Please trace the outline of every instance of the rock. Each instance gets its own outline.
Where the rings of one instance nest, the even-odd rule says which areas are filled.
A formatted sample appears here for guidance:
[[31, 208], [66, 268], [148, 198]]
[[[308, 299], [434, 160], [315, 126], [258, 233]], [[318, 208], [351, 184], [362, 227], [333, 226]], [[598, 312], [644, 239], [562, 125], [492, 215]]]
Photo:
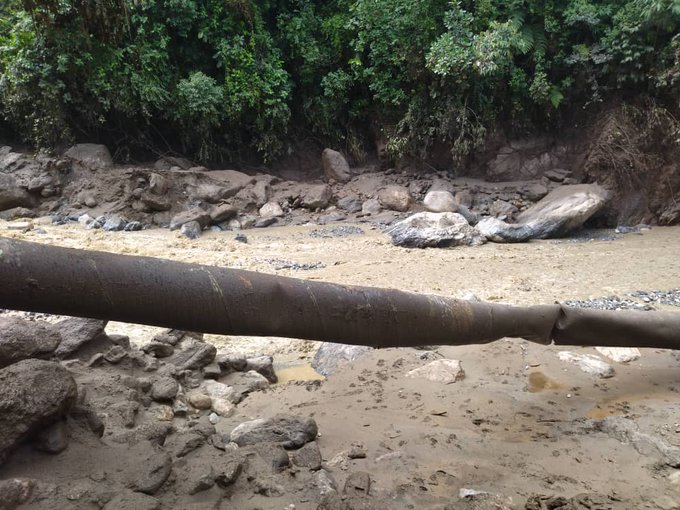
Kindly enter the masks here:
[[559, 169], [555, 169], [549, 170], [543, 173], [544, 177], [551, 181], [555, 182], [560, 183], [564, 181], [572, 175], [572, 172], [564, 169]]
[[207, 472], [201, 475], [197, 478], [192, 481], [189, 489], [187, 494], [193, 495], [202, 492], [211, 488], [215, 485], [215, 475], [212, 467], [208, 467]]
[[316, 352], [312, 361], [312, 366], [320, 375], [328, 376], [333, 373], [341, 367], [372, 351], [373, 347], [340, 344], [328, 342], [323, 342]]
[[217, 350], [215, 346], [208, 343], [198, 342], [194, 342], [184, 349], [174, 354], [170, 357], [166, 358], [169, 363], [173, 364], [180, 370], [198, 370], [212, 362], [215, 358]]
[[316, 488], [321, 496], [337, 491], [338, 487], [336, 482], [331, 473], [330, 473], [323, 468], [314, 474], [314, 484]]
[[433, 212], [456, 212], [458, 208], [458, 204], [455, 202], [453, 194], [447, 191], [434, 191], [430, 190], [424, 197], [423, 204], [428, 211]]
[[205, 380], [202, 385], [202, 391], [213, 399], [213, 404], [216, 399], [223, 399], [235, 404], [240, 400], [240, 396], [234, 388], [223, 383], [211, 380]]
[[173, 217], [170, 224], [170, 230], [176, 230], [186, 223], [192, 222], [196, 222], [200, 225], [201, 229], [205, 228], [210, 224], [211, 216], [205, 211], [199, 208], [194, 208], [178, 214]]
[[19, 222], [15, 222], [7, 224], [5, 228], [11, 231], [18, 231], [27, 232], [33, 229], [33, 223], [29, 221], [23, 221]]
[[245, 359], [245, 367], [240, 371], [255, 371], [263, 376], [271, 383], [276, 383], [278, 380], [273, 367], [273, 357], [265, 355], [266, 356], [258, 356]]
[[197, 239], [201, 237], [202, 229], [200, 224], [196, 221], [191, 221], [183, 224], [180, 228], [181, 234], [188, 238], [193, 240]]
[[296, 466], [305, 467], [313, 471], [321, 470], [322, 456], [317, 441], [311, 441], [303, 446], [299, 449], [291, 453], [291, 460]]
[[239, 401], [243, 399], [248, 394], [255, 391], [263, 390], [269, 387], [269, 381], [264, 376], [252, 370], [247, 372], [235, 372], [223, 378], [224, 382], [230, 386], [237, 393]]
[[201, 202], [201, 201], [214, 204], [219, 202], [229, 196], [229, 190], [225, 189], [220, 185], [205, 183], [203, 183], [191, 189], [190, 194], [190, 198], [192, 201]]
[[97, 144], [85, 143], [75, 145], [68, 149], [64, 154], [64, 156], [84, 166], [93, 170], [104, 169], [109, 168], [113, 165], [113, 161], [109, 151], [106, 146]]
[[137, 221], [128, 222], [124, 229], [124, 231], [128, 232], [135, 231], [139, 231], [143, 230], [144, 227], [142, 223]]
[[395, 185], [390, 185], [379, 192], [378, 199], [381, 205], [385, 208], [396, 211], [403, 212], [407, 211], [410, 207], [412, 201], [412, 197], [408, 189], [403, 186]]
[[[221, 419], [222, 417], [215, 412], [211, 412], [208, 419], [210, 423], [214, 425], [218, 423], [222, 420]], [[220, 448], [219, 443], [216, 447], [216, 448], [224, 450], [226, 448]]]
[[33, 446], [38, 450], [48, 453], [57, 454], [65, 450], [68, 446], [69, 439], [68, 430], [65, 421], [59, 420], [53, 424], [39, 431], [33, 439]]
[[270, 217], [268, 218], [261, 218], [255, 221], [253, 228], [265, 228], [272, 225], [277, 223], [278, 219], [274, 217]]
[[350, 213], [359, 213], [362, 209], [362, 204], [361, 200], [356, 197], [349, 196], [341, 199], [337, 201], [337, 207]]
[[259, 215], [264, 218], [272, 218], [283, 217], [285, 213], [284, 212], [281, 207], [277, 202], [266, 202], [259, 210]]
[[301, 197], [301, 205], [306, 208], [311, 210], [322, 209], [328, 206], [333, 196], [330, 186], [323, 184], [317, 185], [309, 186]]
[[490, 208], [489, 212], [491, 215], [501, 219], [513, 217], [517, 211], [517, 207], [506, 201], [502, 200], [494, 200]]
[[238, 458], [228, 458], [228, 460], [223, 463], [220, 471], [215, 478], [217, 485], [224, 489], [236, 482], [243, 469], [243, 461]]
[[217, 362], [213, 361], [213, 362], [203, 368], [203, 377], [207, 379], [218, 379], [222, 374], [222, 370]]
[[344, 494], [349, 496], [357, 492], [364, 495], [370, 495], [371, 479], [367, 472], [352, 472], [347, 479], [343, 490]]
[[0, 369], [21, 360], [31, 358], [45, 358], [51, 356], [62, 340], [57, 328], [48, 323], [29, 321], [18, 318], [0, 316]]
[[173, 400], [179, 390], [179, 385], [176, 380], [170, 377], [161, 377], [152, 383], [151, 392], [151, 397], [155, 400], [161, 402]]
[[154, 168], [161, 171], [165, 171], [170, 170], [174, 167], [178, 167], [175, 169], [188, 170], [194, 166], [191, 161], [185, 158], [172, 156], [164, 156], [157, 160], [154, 164]]
[[234, 196], [247, 186], [254, 183], [255, 179], [241, 172], [233, 170], [218, 170], [209, 172], [210, 177], [220, 185], [222, 189], [222, 197], [226, 199]]
[[609, 195], [605, 189], [595, 184], [561, 186], [552, 191], [540, 201], [517, 216], [517, 223], [509, 224], [494, 218], [486, 218], [477, 224], [478, 231], [488, 239], [497, 242], [522, 242], [531, 239], [542, 239], [562, 236], [571, 231], [582, 226], [587, 220], [604, 207], [608, 199]]
[[168, 192], [169, 184], [167, 179], [163, 175], [154, 172], [149, 175], [149, 191], [153, 194], [161, 196], [166, 194]]
[[271, 462], [272, 468], [275, 472], [279, 472], [290, 466], [290, 458], [288, 454], [282, 447], [278, 446], [273, 447], [267, 446], [266, 449], [266, 455], [271, 456]]
[[537, 181], [530, 185], [525, 188], [522, 192], [524, 198], [533, 202], [539, 201], [547, 195], [549, 191], [548, 187], [542, 183]]
[[127, 353], [123, 347], [119, 345], [116, 345], [111, 348], [104, 354], [104, 358], [108, 363], [115, 364], [120, 363], [126, 356], [127, 358]]
[[127, 489], [122, 490], [117, 490], [112, 498], [103, 508], [103, 510], [161, 510], [161, 502], [154, 497]]
[[568, 351], [560, 351], [558, 354], [558, 358], [563, 361], [569, 362], [575, 364], [584, 372], [602, 378], [610, 378], [614, 376], [615, 372], [612, 366], [595, 356], [586, 354], [579, 354]]
[[615, 347], [596, 347], [595, 349], [601, 354], [619, 363], [627, 363], [639, 359], [641, 356], [640, 350], [637, 348]]
[[11, 175], [5, 174], [0, 172], [0, 211], [2, 211], [18, 207], [31, 207], [34, 205], [34, 201], [28, 192], [18, 186], [16, 180]]
[[325, 148], [322, 153], [322, 163], [325, 176], [329, 179], [344, 183], [349, 181], [351, 178], [351, 174], [349, 166], [346, 160], [342, 154], [329, 148]]
[[238, 210], [234, 207], [228, 204], [220, 204], [212, 209], [210, 213], [210, 218], [213, 223], [221, 223], [225, 221], [229, 220], [233, 218], [238, 214]]
[[13, 510], [27, 503], [31, 500], [36, 484], [36, 480], [28, 479], [13, 478], [13, 479], [0, 480], [0, 510]]
[[176, 454], [177, 457], [182, 457], [202, 446], [207, 442], [205, 437], [203, 435], [195, 433], [187, 434], [179, 439], [179, 447]]
[[164, 197], [148, 193], [143, 193], [140, 198], [140, 201], [151, 211], [155, 211], [159, 212], [168, 211], [172, 208], [172, 205], [168, 199]]
[[414, 378], [422, 378], [434, 382], [450, 384], [464, 379], [465, 375], [459, 360], [447, 359], [438, 359], [424, 366], [412, 370], [407, 373], [405, 377]]
[[76, 383], [70, 373], [58, 363], [39, 360], [31, 359], [20, 361], [0, 370], [0, 410], [0, 464], [11, 449], [33, 432], [51, 424], [67, 413], [75, 403], [77, 391]]
[[296, 449], [315, 439], [318, 433], [316, 422], [311, 418], [303, 419], [293, 416], [280, 414], [268, 419], [259, 419], [242, 423], [233, 430], [230, 435], [230, 440], [240, 446], [264, 443], [275, 443], [280, 444], [287, 449]]
[[174, 348], [172, 344], [163, 342], [157, 341], [152, 340], [151, 342], [145, 345], [141, 349], [142, 351], [157, 358], [164, 358], [170, 356], [174, 353]]
[[362, 459], [367, 457], [367, 456], [366, 452], [362, 446], [358, 445], [353, 445], [347, 453], [348, 458], [351, 459]]
[[165, 452], [160, 451], [153, 447], [148, 443], [140, 443], [135, 445], [129, 450], [128, 454], [131, 459], [135, 459], [135, 462], [128, 464], [127, 471], [127, 487], [137, 492], [153, 495], [163, 485], [170, 475], [172, 468], [172, 461], [170, 456]]
[[206, 410], [211, 409], [212, 405], [212, 400], [210, 396], [206, 394], [199, 392], [191, 392], [188, 396], [188, 402], [195, 408], [201, 410]]
[[55, 326], [61, 333], [62, 341], [55, 351], [55, 355], [62, 360], [72, 355], [86, 344], [106, 336], [104, 331], [107, 321], [95, 319], [76, 318], [70, 318], [58, 322]]
[[256, 206], [260, 207], [267, 203], [269, 199], [270, 195], [270, 189], [269, 185], [266, 181], [262, 180], [261, 181], [257, 181], [253, 187], [252, 192], [256, 200]]
[[367, 200], [362, 204], [361, 213], [364, 215], [375, 215], [379, 214], [382, 210], [381, 204], [378, 199], [373, 198]]
[[474, 246], [482, 244], [486, 241], [467, 221], [463, 216], [457, 213], [441, 213], [422, 212], [413, 215], [397, 223], [388, 229], [387, 233], [391, 236], [392, 243], [397, 246], [422, 248], [429, 247], [450, 247], [463, 245]]
[[115, 215], [108, 218], [102, 227], [103, 230], [108, 231], [120, 231], [124, 230], [127, 224], [127, 221]]

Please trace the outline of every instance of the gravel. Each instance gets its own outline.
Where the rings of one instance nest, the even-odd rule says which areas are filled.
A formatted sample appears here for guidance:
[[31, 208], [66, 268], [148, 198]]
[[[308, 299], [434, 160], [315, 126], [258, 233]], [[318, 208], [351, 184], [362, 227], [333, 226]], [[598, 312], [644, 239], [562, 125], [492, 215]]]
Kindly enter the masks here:
[[680, 307], [680, 289], [672, 289], [667, 291], [656, 290], [650, 291], [635, 291], [629, 294], [630, 296], [642, 299], [646, 304], [651, 302]]
[[350, 225], [340, 225], [335, 227], [322, 229], [314, 229], [309, 234], [310, 237], [319, 238], [324, 238], [345, 237], [355, 235], [360, 235], [365, 233], [364, 230], [359, 227]]
[[616, 296], [608, 296], [610, 297], [605, 297], [587, 300], [572, 300], [564, 301], [563, 304], [571, 307], [584, 308], [607, 310], [630, 310], [651, 311], [655, 309], [651, 305], [626, 299], [622, 299]]

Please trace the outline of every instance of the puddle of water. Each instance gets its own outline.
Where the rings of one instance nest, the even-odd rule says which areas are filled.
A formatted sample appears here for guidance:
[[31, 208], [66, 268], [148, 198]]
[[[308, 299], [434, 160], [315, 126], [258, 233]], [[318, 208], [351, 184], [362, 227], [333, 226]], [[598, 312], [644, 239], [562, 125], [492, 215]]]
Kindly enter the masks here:
[[600, 420], [612, 416], [618, 416], [627, 414], [630, 410], [632, 404], [652, 400], [668, 402], [677, 402], [679, 398], [675, 395], [664, 393], [654, 393], [646, 394], [632, 394], [624, 395], [611, 399], [609, 399], [597, 404], [586, 413], [586, 418]]
[[528, 392], [535, 393], [547, 390], [556, 390], [561, 389], [563, 385], [547, 376], [539, 371], [531, 372], [528, 377]]
[[311, 365], [307, 364], [301, 365], [291, 366], [280, 368], [275, 371], [278, 378], [278, 383], [286, 383], [292, 381], [304, 381], [325, 380], [325, 377], [314, 370]]

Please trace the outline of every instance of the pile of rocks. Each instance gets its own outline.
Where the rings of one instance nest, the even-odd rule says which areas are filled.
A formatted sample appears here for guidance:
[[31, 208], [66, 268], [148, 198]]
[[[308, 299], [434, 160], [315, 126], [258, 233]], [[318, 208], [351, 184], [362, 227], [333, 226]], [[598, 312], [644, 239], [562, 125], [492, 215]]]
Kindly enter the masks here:
[[[347, 497], [367, 502], [370, 479], [366, 473], [356, 473], [341, 490], [328, 467], [323, 465], [317, 440], [318, 430], [315, 421], [309, 417], [280, 414], [232, 424], [237, 406], [250, 392], [263, 391], [277, 381], [271, 356], [223, 356], [199, 334], [168, 329], [137, 350], [124, 335], [106, 335], [104, 321], [72, 318], [53, 323], [34, 321], [4, 313], [0, 317], [0, 449], [0, 508], [14, 508], [25, 503], [32, 508], [59, 508], [89, 506], [108, 509], [128, 509], [187, 508], [204, 501], [230, 500], [235, 507], [256, 506], [269, 498], [290, 495], [323, 508], [342, 508]], [[41, 455], [65, 455], [86, 446], [88, 450], [88, 474], [56, 484], [54, 475], [49, 482], [36, 477], [16, 476], [29, 459], [39, 464]], [[355, 489], [360, 478], [365, 487], [363, 492]], [[226, 432], [221, 422], [232, 416]]]

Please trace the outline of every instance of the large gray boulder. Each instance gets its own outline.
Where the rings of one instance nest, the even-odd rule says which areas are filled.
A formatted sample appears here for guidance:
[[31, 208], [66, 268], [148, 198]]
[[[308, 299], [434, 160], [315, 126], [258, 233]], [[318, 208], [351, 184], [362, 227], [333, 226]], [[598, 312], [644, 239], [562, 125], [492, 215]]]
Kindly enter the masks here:
[[407, 211], [410, 207], [411, 203], [413, 199], [411, 194], [407, 188], [399, 185], [389, 185], [378, 193], [378, 199], [380, 203], [384, 208], [396, 211], [403, 212]]
[[61, 336], [56, 328], [48, 323], [29, 321], [14, 317], [0, 317], [0, 369], [24, 359], [49, 357], [55, 350], [61, 342]]
[[0, 462], [4, 461], [8, 453], [23, 440], [33, 433], [50, 425], [66, 413], [75, 403], [77, 396], [77, 385], [70, 373], [58, 363], [33, 359], [20, 361], [0, 370], [0, 443]]
[[399, 222], [386, 231], [391, 237], [393, 244], [398, 246], [423, 248], [428, 247], [450, 247], [464, 245], [476, 245], [483, 244], [486, 240], [468, 222], [461, 214], [449, 212], [440, 213], [422, 212], [413, 215]]
[[327, 148], [322, 152], [322, 162], [324, 173], [328, 179], [332, 179], [342, 183], [349, 181], [351, 178], [350, 168], [345, 158], [341, 153], [331, 149]]
[[560, 237], [582, 226], [587, 220], [604, 207], [609, 197], [608, 191], [597, 184], [562, 185], [554, 190], [534, 205], [519, 215], [515, 224], [510, 224], [495, 218], [486, 218], [477, 224], [478, 231], [488, 239], [495, 242], [521, 242], [533, 239], [542, 239]]
[[448, 191], [431, 190], [424, 196], [423, 204], [426, 209], [431, 212], [456, 212], [458, 208], [458, 205], [455, 201], [453, 194]]
[[307, 188], [301, 196], [301, 200], [302, 206], [308, 209], [322, 209], [328, 206], [333, 197], [332, 189], [327, 184], [322, 184], [318, 185], [314, 185]]

